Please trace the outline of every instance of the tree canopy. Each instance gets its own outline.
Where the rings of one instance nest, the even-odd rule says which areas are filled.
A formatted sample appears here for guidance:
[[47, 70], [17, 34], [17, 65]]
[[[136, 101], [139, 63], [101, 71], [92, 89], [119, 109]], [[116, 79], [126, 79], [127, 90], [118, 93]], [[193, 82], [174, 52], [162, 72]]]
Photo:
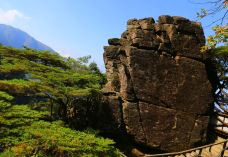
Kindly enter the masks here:
[[201, 52], [209, 57], [212, 61], [215, 66], [214, 67], [216, 68], [217, 72], [218, 81], [213, 82], [215, 87], [216, 85], [215, 94], [216, 102], [215, 102], [217, 107], [216, 108], [223, 111], [224, 112], [228, 112], [228, 57], [228, 0], [208, 0], [204, 1], [201, 1], [198, 3], [203, 4], [207, 4], [207, 8], [202, 8], [200, 12], [198, 13], [197, 14], [198, 18], [202, 19], [203, 18], [207, 18], [210, 22], [209, 26], [212, 26], [212, 30], [214, 31], [214, 34], [208, 36], [206, 45], [202, 47]]
[[[58, 156], [70, 157], [77, 156], [118, 156], [118, 152], [112, 140], [99, 137], [96, 132], [92, 130], [76, 131], [69, 128], [69, 119], [73, 108], [75, 113], [95, 112], [93, 104], [88, 103], [92, 99], [94, 95], [98, 95], [105, 77], [100, 72], [95, 64], [88, 65], [89, 56], [84, 57], [77, 59], [61, 57], [57, 54], [46, 51], [38, 51], [27, 48], [23, 49], [16, 49], [0, 45], [0, 49], [0, 156], [6, 157], [11, 156], [43, 156], [41, 157]], [[84, 119], [79, 119], [79, 121], [88, 122]]]

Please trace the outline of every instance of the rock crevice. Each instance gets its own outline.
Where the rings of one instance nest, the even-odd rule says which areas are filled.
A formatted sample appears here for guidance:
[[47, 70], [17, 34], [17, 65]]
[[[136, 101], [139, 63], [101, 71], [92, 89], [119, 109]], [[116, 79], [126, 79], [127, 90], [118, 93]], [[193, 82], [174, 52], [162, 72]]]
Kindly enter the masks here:
[[[127, 24], [127, 30], [122, 34], [120, 39], [114, 38], [108, 40], [109, 46], [105, 46], [104, 60], [106, 69], [107, 79], [107, 84], [103, 90], [105, 99], [113, 112], [113, 116], [118, 126], [123, 126], [127, 133], [133, 137], [136, 142], [146, 145], [152, 148], [157, 148], [166, 151], [177, 151], [189, 148], [193, 146], [206, 138], [208, 122], [208, 111], [213, 100], [212, 88], [208, 78], [206, 68], [200, 50], [205, 43], [205, 37], [200, 23], [194, 22], [182, 17], [174, 16], [160, 16], [157, 23], [151, 18], [129, 20]], [[118, 97], [122, 99], [122, 105], [116, 105]], [[115, 96], [110, 93], [115, 93]]]

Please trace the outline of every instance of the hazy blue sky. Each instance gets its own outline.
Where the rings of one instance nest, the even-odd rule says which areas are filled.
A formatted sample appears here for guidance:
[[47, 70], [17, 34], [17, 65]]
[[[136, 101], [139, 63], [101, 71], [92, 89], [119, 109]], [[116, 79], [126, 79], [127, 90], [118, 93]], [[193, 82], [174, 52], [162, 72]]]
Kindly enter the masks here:
[[[34, 37], [52, 48], [64, 56], [70, 56], [75, 58], [87, 55], [91, 55], [93, 60], [97, 62], [100, 68], [104, 71], [103, 58], [103, 46], [108, 44], [107, 43], [108, 38], [119, 37], [126, 28], [126, 23], [128, 19], [133, 18], [153, 17], [157, 19], [159, 15], [177, 15], [186, 17], [192, 20], [196, 20], [196, 13], [201, 8], [206, 6], [190, 3], [198, 0], [0, 0], [0, 23], [5, 23], [21, 29], [27, 32]], [[208, 34], [210, 30], [210, 27], [204, 30]], [[204, 20], [202, 25], [205, 25]]]

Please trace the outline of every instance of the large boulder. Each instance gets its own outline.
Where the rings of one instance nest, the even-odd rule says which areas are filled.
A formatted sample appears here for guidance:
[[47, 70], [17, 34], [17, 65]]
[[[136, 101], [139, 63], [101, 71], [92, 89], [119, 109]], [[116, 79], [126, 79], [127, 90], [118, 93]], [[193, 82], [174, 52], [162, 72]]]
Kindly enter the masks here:
[[194, 22], [182, 17], [174, 16], [160, 16], [157, 24], [153, 18], [138, 19], [132, 19], [128, 21], [127, 29], [122, 35], [120, 39], [114, 38], [109, 40], [109, 46], [104, 47], [105, 51], [104, 56], [107, 78], [107, 84], [103, 90], [105, 99], [111, 110], [116, 124], [128, 134], [132, 136], [136, 142], [141, 143], [150, 147], [166, 151], [178, 151], [192, 147], [197, 143], [205, 141], [209, 119], [208, 112], [213, 101], [212, 89], [203, 60], [200, 49], [205, 43], [205, 37], [200, 23]]

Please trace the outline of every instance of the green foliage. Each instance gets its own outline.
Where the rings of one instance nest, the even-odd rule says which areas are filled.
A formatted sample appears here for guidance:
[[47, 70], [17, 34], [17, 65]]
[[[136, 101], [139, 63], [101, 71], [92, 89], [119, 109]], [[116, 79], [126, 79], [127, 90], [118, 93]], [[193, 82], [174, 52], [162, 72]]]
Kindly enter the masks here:
[[27, 105], [13, 105], [12, 107], [2, 113], [0, 117], [0, 147], [8, 148], [8, 150], [4, 151], [0, 156], [6, 156], [10, 154], [12, 156], [40, 156], [38, 155], [45, 156], [98, 156], [118, 156], [118, 151], [113, 147], [114, 142], [112, 140], [106, 139], [99, 137], [93, 132], [81, 132], [72, 130], [69, 128], [65, 127], [64, 122], [60, 121], [56, 121], [51, 123], [39, 120], [45, 118], [48, 114], [48, 112], [42, 112], [30, 109]]
[[[20, 139], [16, 137], [19, 136], [23, 133], [24, 129], [24, 126], [28, 126], [33, 122], [46, 117], [49, 113], [47, 111], [43, 112], [38, 111], [30, 109], [31, 108], [27, 105], [11, 105], [10, 103], [6, 103], [9, 105], [4, 110], [0, 110], [0, 143], [2, 147], [7, 147], [16, 144], [16, 142], [20, 141]], [[0, 103], [1, 105], [2, 108], [2, 103]]]
[[[217, 45], [221, 45], [222, 44], [227, 45], [228, 43], [228, 24], [224, 25], [226, 26], [217, 25], [212, 28], [213, 31], [215, 32], [214, 35], [210, 35], [207, 39], [207, 45], [203, 46], [201, 50], [202, 53], [205, 53], [209, 51], [207, 50], [213, 49], [217, 47]], [[220, 52], [218, 51], [213, 51], [216, 52]], [[228, 54], [227, 50], [226, 53], [227, 54]]]
[[32, 124], [28, 129], [26, 129], [22, 136], [22, 141], [10, 149], [6, 151], [2, 154], [3, 157], [9, 154], [13, 156], [41, 156], [45, 157], [58, 156], [70, 157], [81, 156], [112, 156], [114, 157], [119, 156], [118, 152], [113, 145], [115, 143], [111, 140], [102, 138], [98, 136], [92, 132], [84, 132], [74, 131], [70, 129], [65, 127], [61, 121], [51, 122], [53, 123], [42, 121], [37, 121]]
[[0, 111], [3, 111], [7, 108], [11, 106], [11, 104], [10, 103], [3, 100], [0, 100]]
[[228, 45], [226, 46], [221, 46], [210, 50], [212, 51], [208, 52], [211, 54], [209, 55], [216, 56], [217, 54], [217, 57], [223, 57], [223, 58], [227, 57], [228, 51]]
[[[89, 56], [82, 57], [76, 60], [72, 58], [66, 59], [56, 54], [50, 53], [46, 51], [36, 51], [28, 48], [22, 49], [15, 49], [7, 47], [0, 46], [0, 54], [1, 58], [0, 65], [0, 91], [6, 92], [12, 95], [17, 96], [27, 96], [27, 99], [37, 99], [37, 101], [41, 101], [41, 97], [46, 103], [48, 99], [53, 99], [54, 103], [60, 105], [58, 100], [66, 97], [79, 96], [86, 96], [90, 95], [91, 91], [95, 90], [99, 91], [101, 87], [101, 83], [104, 82], [101, 74], [95, 73], [86, 65], [91, 57]], [[69, 104], [65, 104], [66, 106]]]
[[207, 16], [208, 14], [207, 10], [204, 8], [202, 8], [200, 12], [197, 12], [197, 17], [199, 18], [203, 18]]
[[3, 111], [8, 108], [11, 107], [11, 103], [10, 102], [14, 97], [5, 92], [0, 91], [0, 112]]
[[13, 98], [14, 97], [5, 92], [0, 91], [0, 99], [5, 99], [3, 100], [11, 101]]
[[[0, 157], [32, 157], [50, 157], [54, 156], [59, 157], [90, 156], [119, 156], [118, 151], [114, 146], [114, 142], [112, 140], [99, 137], [95, 131], [76, 131], [71, 129], [61, 121], [54, 120], [62, 119], [71, 124], [70, 120], [80, 119], [86, 128], [89, 120], [96, 120], [96, 111], [99, 101], [99, 92], [104, 81], [104, 78], [94, 62], [89, 67], [87, 64], [91, 56], [82, 57], [78, 59], [74, 59], [70, 58], [66, 59], [56, 54], [50, 53], [46, 51], [36, 51], [25, 47], [25, 49], [16, 49], [7, 47], [0, 45], [0, 153]], [[70, 111], [75, 111], [74, 116], [70, 115]]]
[[[218, 0], [216, 1], [208, 1], [204, 3], [206, 4], [210, 4], [209, 7], [210, 8], [202, 8], [200, 12], [197, 13], [197, 17], [200, 19], [204, 18], [213, 17], [211, 22], [209, 26], [214, 25], [212, 28], [215, 34], [208, 36], [206, 45], [202, 47], [201, 52], [204, 53], [208, 52], [209, 49], [211, 49], [215, 48], [219, 45], [223, 44], [227, 45], [228, 39], [228, 28], [227, 17], [228, 9], [227, 11], [228, 4], [228, 0]], [[214, 18], [215, 16], [215, 20], [213, 20]], [[217, 14], [217, 18], [216, 16]], [[210, 21], [209, 19], [208, 21]]]
[[89, 70], [88, 65], [87, 67], [87, 63], [88, 63], [90, 58], [92, 57], [90, 56], [83, 56], [85, 57], [81, 57], [76, 60], [72, 58], [68, 57], [67, 60], [67, 64], [73, 71], [82, 73], [83, 72], [88, 72]]
[[87, 64], [91, 58], [90, 54], [89, 56], [79, 57], [78, 60], [81, 64]]
[[101, 73], [96, 63], [94, 62], [93, 62], [89, 64], [89, 67], [90, 71], [96, 74], [101, 74]]

